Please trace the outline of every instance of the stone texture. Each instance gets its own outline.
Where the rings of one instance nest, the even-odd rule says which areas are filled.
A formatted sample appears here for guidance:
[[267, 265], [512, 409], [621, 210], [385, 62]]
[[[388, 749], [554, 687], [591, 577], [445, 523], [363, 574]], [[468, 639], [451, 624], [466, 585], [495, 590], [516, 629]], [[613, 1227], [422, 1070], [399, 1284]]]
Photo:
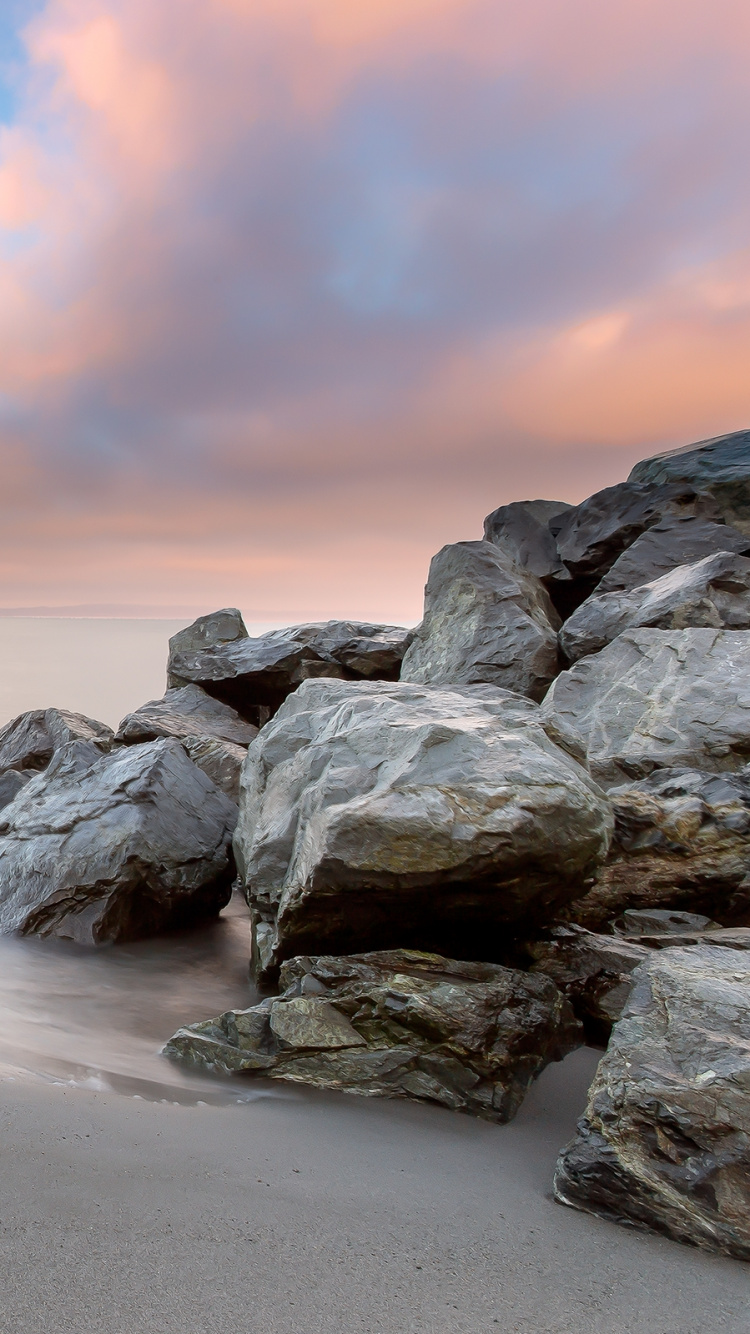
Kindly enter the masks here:
[[570, 1001], [575, 1014], [583, 1023], [590, 1040], [606, 1043], [612, 1026], [620, 1017], [631, 991], [633, 970], [649, 957], [649, 947], [640, 941], [593, 933], [576, 926], [560, 926], [552, 930], [550, 939], [533, 942], [527, 947], [533, 961], [530, 972], [548, 976]]
[[193, 735], [182, 739], [182, 743], [191, 760], [209, 777], [216, 787], [225, 793], [236, 805], [239, 801], [240, 781], [242, 768], [247, 752], [246, 747], [214, 737]]
[[162, 740], [101, 756], [90, 741], [71, 742], [58, 751], [45, 773], [34, 777], [0, 816], [0, 931], [69, 938], [82, 943], [103, 944], [157, 933], [219, 912], [229, 899], [233, 868], [230, 840], [237, 813], [235, 806], [191, 761], [178, 741]]
[[592, 595], [579, 607], [562, 627], [559, 637], [560, 646], [568, 661], [573, 662], [586, 655], [598, 652], [625, 630], [640, 628], [679, 629], [697, 627], [750, 629], [750, 560], [729, 552], [719, 552], [690, 565], [680, 566], [652, 582], [628, 591]]
[[591, 1085], [587, 1107], [576, 1137], [560, 1154], [553, 1186], [560, 1202], [638, 1229], [659, 1233], [719, 1254], [750, 1259], [750, 953], [703, 946], [689, 949], [669, 949], [654, 954], [633, 974], [634, 988]]
[[116, 735], [117, 740], [130, 744], [136, 744], [165, 737], [187, 738], [192, 737], [211, 737], [240, 746], [247, 747], [257, 734], [257, 728], [246, 721], [231, 707], [214, 698], [197, 685], [168, 689], [163, 699], [148, 702], [122, 720]]
[[542, 706], [544, 716], [553, 716], [582, 736], [592, 774], [600, 783], [609, 784], [646, 777], [656, 768], [687, 767], [716, 772], [740, 769], [750, 756], [750, 632], [701, 628], [672, 631], [645, 628], [623, 633], [598, 654], [583, 658], [553, 682]]
[[704, 915], [670, 908], [630, 909], [624, 911], [621, 916], [612, 923], [612, 931], [617, 935], [634, 939], [658, 936], [668, 938], [689, 932], [702, 934], [719, 928], [719, 924]]
[[581, 1032], [569, 1006], [551, 981], [487, 963], [466, 963], [405, 949], [347, 957], [297, 958], [283, 966], [281, 980], [284, 994], [245, 1011], [230, 1011], [216, 1019], [180, 1029], [165, 1047], [166, 1056], [221, 1073], [241, 1072], [360, 1094], [427, 1100], [495, 1122], [506, 1122], [515, 1114], [531, 1082], [551, 1060], [557, 1060], [581, 1044]]
[[240, 610], [233, 608], [225, 608], [200, 617], [193, 623], [170, 638], [167, 674], [167, 682], [169, 689], [188, 685], [193, 678], [184, 679], [174, 672], [174, 661], [191, 656], [204, 650], [215, 648], [249, 638]]
[[20, 771], [9, 769], [0, 774], [0, 810], [11, 803], [33, 775], [34, 771], [28, 770]]
[[58, 749], [74, 740], [90, 741], [102, 752], [109, 751], [113, 738], [112, 728], [72, 711], [50, 708], [27, 712], [17, 717], [0, 729], [0, 771], [7, 769], [41, 771], [47, 766]]
[[563, 912], [571, 920], [595, 930], [630, 910], [666, 909], [703, 914], [725, 925], [750, 921], [750, 767], [733, 774], [677, 769], [656, 770], [648, 779], [610, 789], [609, 795], [614, 809], [615, 831], [608, 858], [594, 887], [581, 899], [568, 905]]
[[512, 562], [543, 580], [566, 573], [557, 549], [556, 537], [564, 516], [573, 506], [560, 501], [535, 500], [509, 503], [493, 511], [484, 521], [484, 539], [501, 549]]
[[438, 685], [489, 683], [540, 700], [559, 669], [557, 636], [560, 620], [538, 577], [512, 564], [505, 553], [486, 541], [448, 544], [433, 558], [425, 591], [425, 615], [402, 662], [401, 680]]
[[564, 746], [576, 751], [555, 719], [548, 721], [557, 745], [543, 729], [541, 709], [522, 697], [487, 686], [441, 688], [402, 683], [351, 683], [330, 681], [306, 681], [255, 739], [244, 765], [235, 851], [254, 922], [254, 966], [259, 977], [272, 977], [281, 959], [303, 952], [337, 952], [404, 945], [461, 953], [465, 957], [500, 957], [511, 924], [540, 915], [548, 920], [555, 906], [573, 897], [605, 856], [611, 831], [611, 805]]
[[719, 552], [729, 552], [739, 555], [750, 555], [750, 538], [733, 527], [699, 518], [667, 516], [664, 520], [656, 524], [635, 541], [615, 562], [596, 588], [597, 595], [630, 590], [658, 579], [682, 565], [694, 563]]
[[661, 484], [671, 482], [686, 482], [713, 495], [720, 507], [726, 522], [750, 535], [750, 430], [742, 430], [656, 455], [638, 463], [631, 472], [629, 480], [642, 483]]
[[632, 482], [624, 482], [597, 492], [565, 515], [557, 537], [557, 548], [565, 566], [574, 579], [590, 579], [597, 583], [623, 552], [644, 533], [666, 517], [681, 518], [696, 516], [721, 523], [722, 517], [718, 504], [707, 494], [701, 493], [687, 483], [669, 483], [661, 486]]
[[308, 678], [329, 677], [343, 679], [397, 679], [403, 657], [413, 632], [405, 628], [346, 621], [330, 621], [326, 623], [295, 626], [263, 635], [205, 648], [183, 649], [170, 640], [169, 684], [199, 683], [210, 695], [229, 704], [251, 723], [262, 724], [300, 683]]

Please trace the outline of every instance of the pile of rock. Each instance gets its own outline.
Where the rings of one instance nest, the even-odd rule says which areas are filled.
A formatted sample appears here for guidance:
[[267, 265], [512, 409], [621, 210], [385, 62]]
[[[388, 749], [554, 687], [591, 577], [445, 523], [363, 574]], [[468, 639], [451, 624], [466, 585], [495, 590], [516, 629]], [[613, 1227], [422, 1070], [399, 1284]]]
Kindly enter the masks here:
[[235, 871], [250, 909], [254, 979], [281, 994], [177, 1032], [166, 1054], [219, 1071], [266, 1076], [355, 1092], [421, 1098], [502, 1122], [514, 1113], [531, 1078], [584, 1039], [608, 1044], [577, 1139], [561, 1156], [555, 1191], [564, 1202], [734, 1255], [750, 1256], [747, 1099], [750, 1058], [750, 431], [646, 460], [624, 481], [574, 506], [550, 500], [509, 504], [487, 516], [483, 539], [445, 546], [430, 564], [423, 621], [415, 630], [347, 621], [298, 626], [251, 638], [236, 608], [205, 615], [170, 641], [166, 695], [127, 715], [116, 733], [89, 719], [55, 710], [25, 715], [0, 731], [0, 928], [106, 942], [155, 931], [220, 911]]

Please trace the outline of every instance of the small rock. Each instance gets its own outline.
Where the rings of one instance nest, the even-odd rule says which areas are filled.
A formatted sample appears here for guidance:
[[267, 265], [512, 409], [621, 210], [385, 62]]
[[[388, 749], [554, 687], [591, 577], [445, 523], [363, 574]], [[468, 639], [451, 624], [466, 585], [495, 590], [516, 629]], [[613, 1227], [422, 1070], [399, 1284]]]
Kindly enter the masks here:
[[[163, 1050], [171, 1058], [220, 1073], [262, 1074], [273, 1078], [371, 1096], [405, 1097], [434, 1102], [496, 1122], [506, 1122], [514, 1115], [532, 1081], [551, 1060], [558, 1060], [581, 1044], [581, 1031], [566, 1000], [548, 979], [489, 964], [462, 962], [416, 951], [396, 950], [341, 957], [297, 958], [282, 966], [283, 996], [246, 1011], [230, 1011], [215, 1019], [180, 1029]], [[308, 979], [316, 982], [321, 994], [300, 996], [300, 989]]]

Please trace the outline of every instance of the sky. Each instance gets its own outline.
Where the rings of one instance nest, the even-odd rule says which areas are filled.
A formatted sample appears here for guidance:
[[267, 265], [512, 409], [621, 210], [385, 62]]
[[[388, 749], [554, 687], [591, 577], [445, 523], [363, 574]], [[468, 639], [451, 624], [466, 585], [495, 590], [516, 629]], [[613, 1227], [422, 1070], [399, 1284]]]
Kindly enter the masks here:
[[183, 615], [238, 604], [255, 620], [350, 618], [417, 621], [429, 559], [444, 543], [479, 537], [486, 512], [526, 496], [574, 501], [623, 478], [641, 456], [750, 425], [750, 6], [738, 0], [312, 0], [3, 0], [0, 15], [0, 608], [77, 607]]

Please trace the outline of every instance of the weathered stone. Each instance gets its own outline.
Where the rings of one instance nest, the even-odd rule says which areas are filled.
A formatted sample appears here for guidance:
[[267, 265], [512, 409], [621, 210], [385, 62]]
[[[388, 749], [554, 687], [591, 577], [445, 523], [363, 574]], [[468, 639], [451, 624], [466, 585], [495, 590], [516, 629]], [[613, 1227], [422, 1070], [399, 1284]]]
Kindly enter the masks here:
[[560, 646], [568, 660], [573, 662], [586, 655], [598, 652], [625, 630], [647, 627], [663, 629], [680, 629], [694, 627], [750, 629], [750, 560], [729, 552], [719, 552], [690, 565], [680, 566], [652, 582], [627, 591], [600, 594], [596, 592], [583, 603], [564, 624], [559, 635]]
[[218, 913], [230, 898], [233, 865], [230, 842], [237, 807], [193, 764], [178, 741], [162, 740], [100, 756], [91, 742], [77, 741], [60, 748], [45, 773], [33, 778], [0, 816], [0, 932], [62, 936], [84, 943], [101, 944], [148, 935]]
[[396, 950], [345, 957], [297, 958], [282, 967], [283, 996], [246, 1011], [230, 1011], [214, 1020], [180, 1029], [163, 1049], [167, 1056], [221, 1073], [240, 1072], [367, 1095], [398, 1096], [431, 1101], [493, 1121], [506, 1122], [514, 1115], [532, 1081], [551, 1060], [557, 1060], [581, 1044], [581, 1031], [569, 1006], [549, 980], [491, 964], [463, 962], [414, 951]]
[[484, 539], [501, 549], [514, 563], [543, 580], [565, 573], [557, 548], [556, 537], [565, 514], [572, 509], [571, 505], [558, 501], [535, 500], [509, 503], [493, 511], [484, 521]]
[[355, 622], [330, 621], [326, 623], [295, 626], [271, 632], [256, 638], [242, 638], [230, 643], [185, 650], [170, 640], [169, 684], [198, 683], [211, 695], [229, 704], [252, 723], [263, 723], [301, 682], [309, 678], [328, 677], [343, 679], [397, 679], [402, 659], [414, 632], [403, 628]]
[[671, 483], [661, 486], [632, 482], [625, 482], [598, 492], [565, 514], [557, 539], [557, 548], [566, 568], [574, 579], [592, 579], [597, 583], [620, 555], [644, 533], [668, 516], [682, 518], [696, 516], [721, 523], [721, 510], [710, 495], [699, 492], [688, 483]]
[[674, 909], [626, 909], [620, 917], [612, 923], [613, 933], [628, 938], [633, 938], [658, 936], [671, 937], [688, 933], [703, 933], [719, 928], [719, 924], [714, 922], [708, 916]]
[[639, 462], [631, 472], [629, 480], [642, 483], [661, 484], [672, 482], [686, 482], [713, 495], [720, 507], [726, 522], [750, 535], [750, 430], [742, 430], [663, 453]]
[[173, 660], [248, 638], [248, 633], [240, 611], [235, 608], [225, 608], [200, 617], [193, 623], [170, 638], [169, 643], [168, 678], [167, 683], [169, 688], [177, 688], [188, 684], [188, 681], [175, 674], [173, 667]]
[[641, 942], [590, 932], [579, 927], [560, 926], [553, 929], [550, 940], [539, 940], [528, 945], [528, 952], [534, 961], [530, 971], [548, 976], [569, 1000], [577, 1017], [584, 1022], [589, 1039], [606, 1042], [612, 1026], [620, 1017], [631, 991], [633, 970], [649, 956], [649, 948]]
[[56, 751], [71, 741], [79, 740], [90, 741], [103, 753], [112, 748], [113, 730], [104, 724], [80, 714], [65, 710], [51, 708], [27, 712], [17, 717], [0, 729], [0, 770], [8, 769], [41, 771], [48, 765]]
[[654, 769], [681, 766], [716, 772], [740, 769], [750, 755], [750, 632], [701, 628], [670, 631], [644, 628], [623, 633], [598, 654], [585, 657], [554, 681], [541, 708], [545, 716], [554, 716], [582, 736], [592, 774], [600, 782], [608, 784], [647, 777]]
[[513, 565], [505, 553], [486, 541], [449, 544], [433, 558], [425, 591], [425, 615], [406, 654], [401, 669], [401, 680], [438, 685], [489, 683], [540, 700], [559, 669], [557, 636], [560, 620], [545, 590], [536, 576]]
[[170, 736], [180, 739], [190, 737], [213, 737], [246, 748], [257, 734], [257, 728], [246, 721], [230, 706], [214, 698], [197, 685], [193, 684], [184, 687], [168, 689], [163, 699], [148, 702], [122, 720], [116, 735], [117, 740], [130, 744], [135, 744]]
[[193, 735], [183, 738], [182, 743], [191, 760], [210, 778], [212, 782], [236, 804], [239, 800], [240, 779], [242, 768], [247, 752], [246, 747], [214, 737]]
[[[403, 944], [443, 950], [449, 943], [467, 957], [500, 957], [511, 924], [541, 915], [549, 920], [553, 907], [573, 897], [605, 856], [610, 833], [611, 807], [585, 770], [543, 730], [541, 710], [526, 699], [488, 686], [441, 688], [404, 683], [350, 683], [331, 681], [306, 681], [260, 733], [250, 750], [243, 771], [235, 851], [254, 922], [254, 966], [259, 977], [271, 977], [282, 958], [322, 949], [339, 952]], [[566, 746], [565, 731], [552, 719], [555, 740]]]
[[554, 1192], [560, 1202], [635, 1228], [660, 1233], [716, 1253], [750, 1261], [750, 953], [701, 945], [690, 949], [673, 948], [655, 953], [633, 973], [634, 988], [590, 1088], [588, 1105], [575, 1139], [561, 1152], [555, 1177]]
[[595, 930], [623, 914], [632, 921], [630, 910], [668, 909], [672, 912], [701, 913], [722, 924], [750, 921], [750, 767], [733, 774], [676, 769], [657, 770], [646, 780], [610, 789], [616, 825], [609, 856], [593, 888], [582, 898], [566, 906], [563, 914], [573, 921]]
[[720, 552], [729, 552], [738, 555], [750, 555], [750, 538], [736, 529], [722, 523], [711, 522], [699, 517], [685, 518], [668, 516], [637, 539], [615, 562], [596, 588], [596, 595], [630, 590], [656, 580], [683, 565], [694, 563]]
[[33, 776], [34, 771], [28, 770], [21, 771], [10, 769], [0, 774], [0, 810], [11, 803], [26, 784]]

